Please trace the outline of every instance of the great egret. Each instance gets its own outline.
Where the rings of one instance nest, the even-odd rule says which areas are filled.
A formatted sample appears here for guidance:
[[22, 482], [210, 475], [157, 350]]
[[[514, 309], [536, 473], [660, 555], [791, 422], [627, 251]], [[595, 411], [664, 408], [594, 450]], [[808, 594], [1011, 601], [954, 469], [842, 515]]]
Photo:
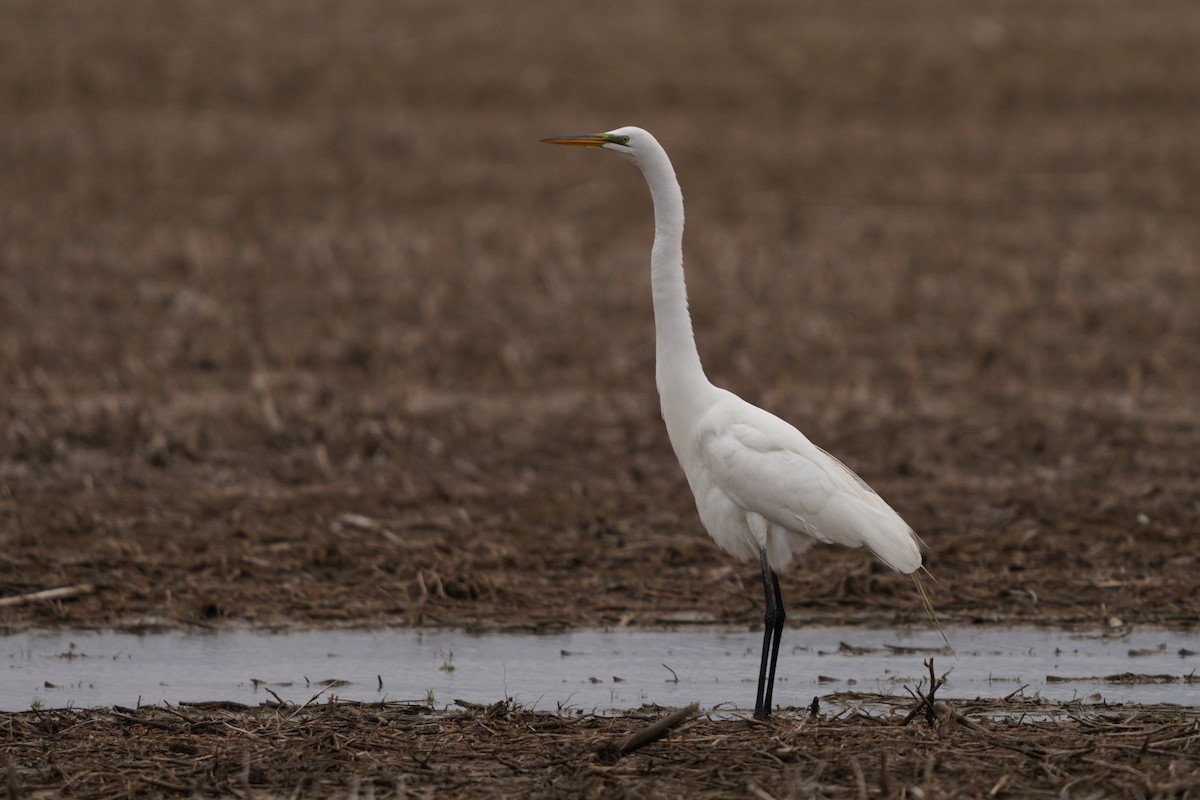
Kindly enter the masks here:
[[600, 148], [617, 154], [638, 165], [649, 187], [654, 208], [655, 233], [651, 257], [651, 281], [656, 337], [656, 382], [667, 433], [693, 493], [702, 524], [721, 549], [742, 560], [759, 558], [765, 600], [764, 635], [754, 717], [761, 720], [770, 716], [779, 646], [786, 616], [777, 574], [817, 541], [855, 548], [864, 546], [894, 570], [912, 575], [928, 611], [933, 612], [916, 571], [923, 564], [916, 535], [897, 513], [857, 475], [785, 421], [710, 383], [704, 372], [696, 346], [687, 301], [682, 253], [684, 218], [682, 193], [666, 151], [650, 133], [637, 127], [622, 127], [609, 132], [544, 139], [545, 143]]

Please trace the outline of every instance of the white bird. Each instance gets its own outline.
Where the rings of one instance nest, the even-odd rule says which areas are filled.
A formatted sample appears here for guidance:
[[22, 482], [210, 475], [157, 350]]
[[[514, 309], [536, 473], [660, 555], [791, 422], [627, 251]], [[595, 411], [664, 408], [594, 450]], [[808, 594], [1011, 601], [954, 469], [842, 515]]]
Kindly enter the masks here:
[[912, 576], [936, 625], [928, 599], [916, 572], [923, 564], [918, 539], [908, 524], [855, 473], [817, 446], [791, 424], [713, 384], [707, 379], [697, 350], [687, 300], [682, 252], [684, 217], [682, 192], [666, 151], [650, 133], [634, 126], [602, 133], [550, 138], [545, 143], [601, 148], [625, 157], [639, 167], [651, 191], [656, 228], [651, 257], [651, 280], [656, 337], [656, 381], [668, 436], [692, 491], [702, 523], [717, 545], [740, 560], [759, 559], [765, 598], [763, 647], [754, 717], [765, 720], [771, 713], [777, 657], [785, 616], [777, 574], [817, 541], [854, 548], [865, 547], [891, 568]]

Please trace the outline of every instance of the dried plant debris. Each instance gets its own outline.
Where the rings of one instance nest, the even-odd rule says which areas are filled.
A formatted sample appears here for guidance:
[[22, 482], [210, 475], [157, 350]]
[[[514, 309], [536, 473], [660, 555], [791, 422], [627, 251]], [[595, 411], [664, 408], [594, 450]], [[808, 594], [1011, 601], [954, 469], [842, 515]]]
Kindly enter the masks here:
[[[68, 796], [82, 798], [193, 796], [328, 797], [733, 797], [996, 797], [1057, 798], [1062, 796], [1195, 797], [1200, 790], [1200, 719], [1196, 713], [1162, 708], [1117, 708], [1077, 715], [1067, 706], [1055, 721], [1016, 720], [1001, 700], [957, 709], [939, 702], [931, 724], [903, 724], [902, 714], [812, 716], [807, 709], [790, 710], [767, 722], [682, 710], [649, 708], [623, 716], [561, 715], [529, 711], [503, 701], [459, 710], [433, 711], [424, 705], [325, 703], [298, 708], [277, 705], [239, 708], [204, 705], [25, 712], [0, 715], [0, 733], [10, 798]], [[1054, 704], [1043, 704], [1040, 712], [1055, 713]]]

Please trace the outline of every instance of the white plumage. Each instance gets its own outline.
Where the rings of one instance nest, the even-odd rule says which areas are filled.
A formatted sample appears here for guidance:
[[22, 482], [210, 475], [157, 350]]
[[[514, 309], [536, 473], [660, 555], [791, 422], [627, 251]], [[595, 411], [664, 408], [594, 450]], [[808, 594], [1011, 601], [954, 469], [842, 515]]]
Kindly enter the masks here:
[[698, 419], [681, 425], [681, 434], [671, 440], [696, 498], [699, 513], [707, 531], [722, 549], [743, 560], [757, 557], [760, 548], [765, 548], [771, 568], [781, 570], [816, 541], [854, 548], [865, 546], [891, 568], [910, 574], [922, 564], [914, 533], [892, 508], [852, 471], [810, 441], [792, 425], [726, 391], [713, 387], [714, 400], [709, 410]]
[[922, 564], [916, 535], [894, 510], [859, 477], [785, 421], [710, 383], [702, 370], [688, 310], [682, 257], [683, 201], [678, 182], [666, 152], [651, 134], [633, 126], [604, 133], [546, 139], [550, 143], [600, 147], [631, 160], [640, 168], [652, 193], [655, 221], [651, 276], [656, 333], [656, 376], [662, 412], [672, 446], [689, 482], [703, 526], [721, 548], [739, 559], [760, 559], [766, 604], [763, 657], [755, 716], [764, 719], [770, 712], [776, 659], [784, 615], [777, 574], [817, 541], [854, 548], [866, 547], [887, 565], [903, 573], [914, 573]]

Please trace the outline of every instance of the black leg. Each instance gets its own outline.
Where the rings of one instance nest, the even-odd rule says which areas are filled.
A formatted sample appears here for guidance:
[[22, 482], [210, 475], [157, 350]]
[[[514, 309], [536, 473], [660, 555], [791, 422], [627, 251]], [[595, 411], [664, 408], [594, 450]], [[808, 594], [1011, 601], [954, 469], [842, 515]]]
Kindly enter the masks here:
[[760, 547], [760, 562], [764, 591], [765, 604], [763, 645], [754, 718], [765, 719], [770, 715], [778, 648], [784, 622], [782, 604], [777, 575], [770, 569], [765, 549]]
[[786, 618], [779, 582], [778, 575], [772, 570], [771, 577], [774, 599], [774, 621], [771, 657], [764, 701], [765, 715], [769, 715], [773, 705], [773, 689], [780, 644]]

